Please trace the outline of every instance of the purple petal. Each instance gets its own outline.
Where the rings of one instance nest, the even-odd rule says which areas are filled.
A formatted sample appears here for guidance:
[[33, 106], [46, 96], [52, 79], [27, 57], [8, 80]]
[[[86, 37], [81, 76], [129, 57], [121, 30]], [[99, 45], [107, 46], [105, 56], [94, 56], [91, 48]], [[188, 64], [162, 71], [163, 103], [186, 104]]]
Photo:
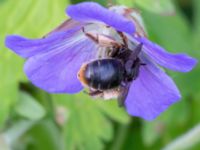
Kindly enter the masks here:
[[69, 19], [67, 20], [62, 23], [57, 27], [54, 29], [49, 33], [46, 35], [48, 36], [55, 33], [56, 32], [61, 32], [69, 30], [78, 29], [79, 31], [79, 27], [80, 28], [85, 25], [81, 23], [72, 19]]
[[181, 97], [179, 91], [176, 86], [172, 79], [168, 76], [161, 70], [154, 65], [149, 63], [145, 66], [141, 66], [139, 76], [135, 81], [134, 80], [129, 90], [129, 93], [125, 102], [125, 104], [127, 111], [130, 115], [141, 117], [147, 120], [151, 120], [155, 118], [162, 112], [166, 110], [169, 106], [178, 101]]
[[135, 32], [135, 28], [133, 23], [121, 15], [111, 11], [94, 2], [85, 2], [69, 6], [66, 11], [69, 16], [74, 19], [81, 22], [91, 22], [89, 23], [98, 22], [102, 22], [110, 26], [111, 26], [120, 31], [130, 33], [128, 34], [132, 34]]
[[172, 54], [166, 51], [165, 49], [154, 43], [145, 38], [139, 38], [138, 40], [144, 44], [144, 52], [148, 55], [159, 64], [162, 66], [175, 71], [186, 72], [187, 72], [193, 69], [197, 63], [197, 60], [185, 54]]
[[[31, 54], [27, 54], [24, 56], [28, 56], [33, 55], [27, 61], [25, 65], [24, 70], [28, 77], [31, 82], [35, 85], [42, 89], [51, 93], [74, 93], [79, 92], [82, 88], [81, 84], [77, 78], [77, 73], [83, 63], [93, 58], [96, 52], [96, 44], [88, 38], [80, 31], [70, 37], [68, 35], [64, 39], [66, 32], [56, 33], [44, 39], [32, 40], [26, 40], [25, 45], [27, 51], [32, 52]], [[39, 51], [42, 49], [43, 53]], [[55, 41], [51, 40], [55, 38]]]
[[55, 45], [61, 41], [65, 39], [70, 39], [79, 29], [80, 31], [81, 26], [76, 26], [75, 28], [71, 28], [71, 29], [64, 32], [60, 32], [55, 34], [49, 35], [48, 38], [38, 39], [32, 39], [32, 40], [16, 35], [11, 35], [6, 37], [5, 43], [6, 47], [7, 47], [22, 57], [26, 58], [39, 54], [45, 53], [54, 49], [48, 47], [51, 42], [51, 45]]

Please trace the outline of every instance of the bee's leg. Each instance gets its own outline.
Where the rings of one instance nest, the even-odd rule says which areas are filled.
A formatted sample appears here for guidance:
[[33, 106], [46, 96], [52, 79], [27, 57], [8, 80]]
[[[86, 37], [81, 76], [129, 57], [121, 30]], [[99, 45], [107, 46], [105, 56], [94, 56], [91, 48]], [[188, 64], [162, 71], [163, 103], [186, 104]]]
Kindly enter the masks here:
[[124, 46], [128, 48], [128, 40], [126, 36], [120, 31], [117, 31], [117, 32], [120, 36], [123, 42]]
[[99, 39], [98, 34], [93, 34], [85, 32], [85, 28], [83, 26], [82, 30], [85, 35], [90, 39], [94, 41], [95, 43], [99, 44]]
[[124, 85], [121, 85], [120, 89], [119, 93], [120, 91], [120, 93], [117, 99], [118, 101], [118, 106], [121, 107], [126, 106], [124, 104], [127, 96], [128, 94], [129, 89], [130, 85], [130, 83], [126, 82], [124, 82]]
[[106, 35], [94, 33], [87, 32], [86, 33], [84, 28], [83, 26], [82, 30], [85, 35], [90, 39], [92, 40], [99, 45], [103, 47], [113, 48], [114, 47], [121, 47], [122, 45], [110, 37]]
[[92, 89], [89, 89], [89, 92], [84, 90], [83, 93], [84, 93], [92, 97], [97, 98], [102, 98], [103, 96], [103, 91], [96, 90]]
[[103, 91], [97, 90], [91, 90], [90, 88], [90, 92], [89, 90], [88, 95], [93, 96], [91, 97], [99, 98], [103, 97]]

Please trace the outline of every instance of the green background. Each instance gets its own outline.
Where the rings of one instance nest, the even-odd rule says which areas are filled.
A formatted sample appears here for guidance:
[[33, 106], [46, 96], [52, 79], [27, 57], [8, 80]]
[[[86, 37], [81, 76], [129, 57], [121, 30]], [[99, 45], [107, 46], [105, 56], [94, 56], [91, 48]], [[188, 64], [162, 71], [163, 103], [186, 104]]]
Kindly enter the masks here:
[[[85, 94], [81, 93], [76, 95], [57, 95], [49, 94], [33, 86], [27, 79], [23, 71], [23, 66], [24, 60], [9, 50], [5, 48], [4, 43], [5, 36], [11, 34], [19, 34], [27, 37], [34, 38], [41, 37], [66, 19], [65, 9], [69, 4], [81, 2], [79, 0], [0, 0], [0, 150], [138, 150], [142, 149], [153, 150], [165, 149], [166, 150], [189, 149], [196, 150], [200, 149], [200, 70], [199, 65], [189, 73], [177, 73], [166, 70], [177, 84], [182, 94], [182, 100], [171, 107], [154, 121], [149, 122], [136, 118], [128, 116], [125, 110], [118, 107], [116, 101], [95, 101]], [[200, 0], [116, 0], [112, 0], [112, 4], [120, 4], [140, 9], [150, 38], [153, 41], [159, 44], [168, 50], [175, 53], [185, 52], [200, 60]], [[108, 1], [104, 0], [96, 0], [104, 6], [108, 5]]]

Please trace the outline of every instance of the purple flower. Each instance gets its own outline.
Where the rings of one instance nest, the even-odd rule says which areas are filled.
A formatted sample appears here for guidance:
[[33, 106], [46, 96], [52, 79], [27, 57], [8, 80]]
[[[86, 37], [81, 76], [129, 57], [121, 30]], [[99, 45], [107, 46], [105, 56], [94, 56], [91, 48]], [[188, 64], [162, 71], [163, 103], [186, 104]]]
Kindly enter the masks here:
[[121, 43], [116, 31], [121, 31], [128, 39], [130, 49], [133, 49], [137, 44], [143, 43], [142, 53], [138, 57], [146, 64], [140, 67], [139, 77], [131, 83], [128, 95], [125, 101], [125, 108], [130, 115], [141, 117], [147, 120], [152, 120], [174, 103], [178, 101], [181, 97], [178, 89], [173, 81], [159, 66], [159, 65], [175, 71], [188, 72], [196, 65], [197, 61], [191, 57], [185, 54], [172, 54], [168, 52], [163, 48], [147, 39], [141, 20], [137, 18], [137, 12], [122, 6], [118, 6], [107, 9], [93, 2], [86, 2], [69, 6], [66, 11], [71, 18], [65, 22], [46, 36], [40, 39], [29, 39], [15, 35], [7, 36], [5, 43], [7, 47], [22, 57], [27, 59], [24, 68], [25, 73], [31, 82], [38, 87], [50, 93], [67, 93], [71, 94], [80, 92], [83, 88], [82, 83], [77, 79], [77, 74], [82, 64], [98, 58], [103, 51], [98, 44], [97, 44], [85, 35], [82, 30], [84, 26], [85, 31], [89, 33], [105, 35], [111, 37]]

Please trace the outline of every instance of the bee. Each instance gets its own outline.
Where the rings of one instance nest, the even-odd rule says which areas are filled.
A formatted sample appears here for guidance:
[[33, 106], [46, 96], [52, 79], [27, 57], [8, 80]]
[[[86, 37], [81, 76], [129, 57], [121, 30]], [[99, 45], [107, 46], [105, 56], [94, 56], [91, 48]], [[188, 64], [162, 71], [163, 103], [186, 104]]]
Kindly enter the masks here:
[[107, 57], [94, 60], [91, 61], [82, 65], [78, 73], [78, 78], [83, 85], [89, 89], [89, 95], [94, 97], [98, 97], [106, 99], [117, 98], [119, 106], [123, 106], [130, 86], [131, 82], [137, 78], [139, 74], [139, 69], [141, 65], [145, 65], [141, 61], [138, 56], [142, 49], [142, 44], [137, 45], [134, 50], [130, 50], [128, 46], [126, 37], [122, 32], [118, 32], [118, 33], [122, 39], [123, 44], [120, 43], [107, 36], [103, 35], [90, 33], [86, 33], [83, 28], [83, 31], [86, 36], [101, 46], [108, 48], [110, 50]]

